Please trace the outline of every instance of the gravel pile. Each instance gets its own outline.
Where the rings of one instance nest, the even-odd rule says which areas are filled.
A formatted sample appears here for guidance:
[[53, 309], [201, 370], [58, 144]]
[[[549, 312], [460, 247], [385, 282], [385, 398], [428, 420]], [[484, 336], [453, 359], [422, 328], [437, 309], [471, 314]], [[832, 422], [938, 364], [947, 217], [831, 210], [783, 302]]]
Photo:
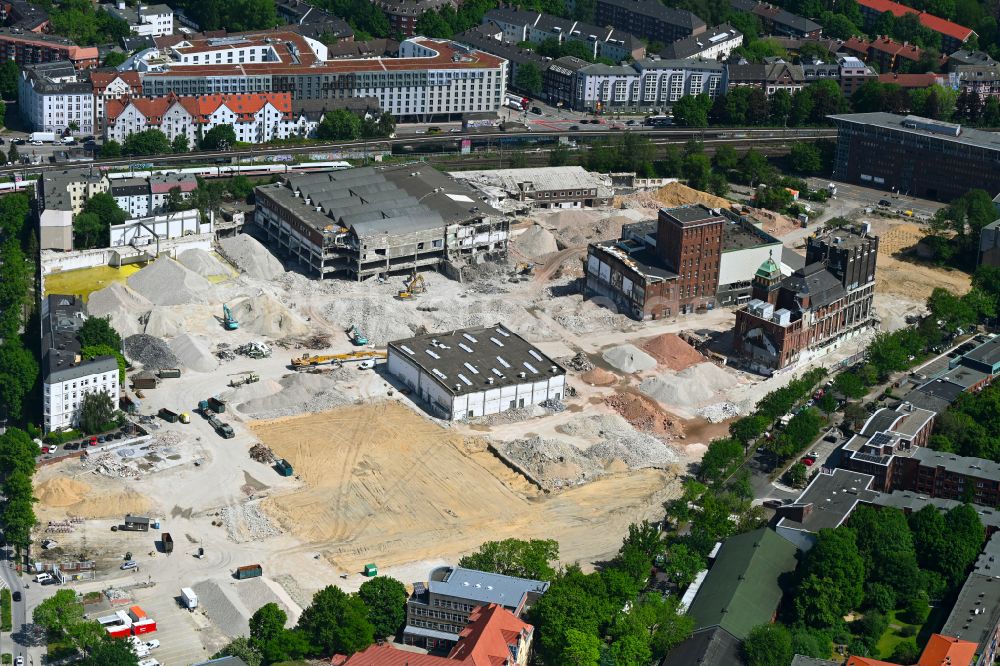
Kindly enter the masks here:
[[350, 400], [336, 388], [334, 378], [346, 371], [342, 370], [338, 372], [320, 374], [298, 373], [287, 375], [280, 380], [281, 389], [275, 393], [248, 400], [237, 407], [241, 412], [257, 419], [270, 419], [296, 415], [307, 412], [320, 412], [339, 406], [350, 404]]
[[155, 370], [165, 368], [175, 368], [180, 367], [179, 359], [165, 342], [155, 337], [145, 334], [138, 334], [127, 337], [123, 342], [125, 356], [134, 363], [140, 363], [146, 370]]
[[161, 338], [170, 338], [175, 337], [183, 333], [185, 329], [184, 321], [185, 317], [183, 313], [175, 312], [168, 308], [155, 308], [145, 317], [143, 332], [149, 335]]
[[192, 585], [193, 591], [197, 594], [200, 607], [208, 618], [225, 634], [231, 638], [249, 635], [248, 618], [243, 615], [215, 582], [203, 581]]
[[206, 279], [170, 258], [162, 257], [126, 279], [128, 285], [155, 305], [180, 305], [205, 302], [213, 300], [213, 287]]
[[690, 408], [700, 406], [710, 402], [722, 392], [734, 386], [737, 382], [736, 378], [710, 361], [691, 366], [676, 374], [667, 374], [649, 378], [643, 381], [639, 388], [642, 393], [664, 404]]
[[154, 307], [150, 301], [125, 285], [120, 283], [114, 283], [108, 287], [91, 293], [88, 299], [87, 307], [89, 315], [100, 317], [108, 317], [112, 327], [124, 337], [143, 332], [143, 319]]
[[221, 263], [210, 253], [201, 249], [196, 248], [187, 250], [178, 255], [178, 262], [199, 275], [204, 277], [217, 276], [228, 276], [231, 274], [228, 268]]
[[467, 420], [470, 424], [491, 426], [515, 423], [527, 420], [531, 418], [545, 414], [545, 409], [540, 406], [528, 406], [522, 408], [510, 409], [496, 414], [492, 414]]
[[633, 345], [629, 344], [625, 344], [609, 349], [603, 353], [604, 360], [617, 369], [623, 372], [632, 373], [644, 371], [656, 367], [657, 363], [656, 359]]
[[281, 534], [281, 530], [275, 527], [260, 507], [260, 500], [246, 502], [239, 505], [225, 507], [219, 512], [229, 538], [236, 543], [245, 543], [259, 541], [275, 535]]
[[249, 609], [256, 610], [269, 603], [274, 603], [284, 610], [289, 617], [292, 617], [292, 613], [284, 603], [270, 588], [261, 578], [257, 578], [241, 582], [236, 588], [241, 602]]
[[259, 335], [275, 338], [306, 335], [310, 330], [309, 325], [304, 321], [294, 314], [271, 295], [264, 293], [256, 297], [247, 298], [230, 305], [235, 317], [240, 325], [240, 329]]
[[517, 252], [530, 259], [535, 260], [558, 251], [556, 240], [553, 234], [539, 225], [533, 225], [515, 237], [512, 242]]
[[564, 364], [571, 368], [579, 372], [587, 372], [594, 369], [594, 365], [590, 360], [586, 353], [582, 352], [578, 352]]
[[170, 341], [170, 348], [182, 364], [189, 369], [200, 372], [211, 372], [218, 368], [219, 362], [209, 349], [207, 345], [197, 338], [186, 333]]
[[220, 243], [223, 254], [240, 269], [256, 279], [271, 280], [285, 272], [282, 263], [270, 253], [271, 252], [255, 239], [247, 234], [240, 234], [232, 238], [222, 239]]
[[707, 420], [712, 423], [720, 423], [727, 420], [738, 417], [742, 412], [740, 406], [732, 402], [724, 401], [723, 402], [715, 403], [698, 410], [698, 414]]

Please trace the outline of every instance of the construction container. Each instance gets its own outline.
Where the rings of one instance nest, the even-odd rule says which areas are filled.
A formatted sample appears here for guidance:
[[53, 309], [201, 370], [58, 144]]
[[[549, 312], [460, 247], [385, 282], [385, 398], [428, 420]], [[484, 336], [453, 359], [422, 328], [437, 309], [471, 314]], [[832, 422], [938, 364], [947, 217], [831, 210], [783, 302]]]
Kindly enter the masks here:
[[173, 423], [177, 422], [179, 419], [179, 414], [170, 410], [166, 408], [161, 408], [158, 414], [161, 418], [168, 422]]
[[156, 388], [158, 380], [154, 375], [145, 371], [135, 374], [131, 379], [133, 388], [136, 390], [146, 389], [147, 390]]
[[182, 588], [182, 598], [185, 608], [192, 610], [198, 607], [198, 598], [195, 592], [190, 588]]
[[248, 565], [237, 568], [234, 576], [239, 580], [243, 580], [262, 576], [262, 566], [258, 563], [253, 565]]
[[289, 477], [293, 475], [293, 469], [291, 465], [287, 460], [283, 459], [279, 459], [275, 464], [276, 469], [282, 476]]
[[377, 565], [373, 563], [369, 563], [364, 565], [364, 576], [369, 577], [374, 577], [378, 575]]
[[213, 396], [208, 399], [208, 407], [217, 413], [224, 413], [226, 410], [226, 405], [225, 401]]
[[161, 379], [170, 378], [181, 378], [181, 370], [178, 368], [170, 368], [168, 369], [160, 369], [157, 374]]
[[161, 541], [163, 548], [164, 552], [168, 554], [172, 552], [174, 545], [173, 539], [169, 533], [163, 532], [161, 535]]

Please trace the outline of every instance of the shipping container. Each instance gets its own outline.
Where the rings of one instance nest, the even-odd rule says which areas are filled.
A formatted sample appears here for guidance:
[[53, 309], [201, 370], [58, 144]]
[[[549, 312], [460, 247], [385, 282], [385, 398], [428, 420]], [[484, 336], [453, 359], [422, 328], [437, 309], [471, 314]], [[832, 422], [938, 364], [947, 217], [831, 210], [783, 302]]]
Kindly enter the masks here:
[[158, 371], [158, 375], [161, 379], [166, 378], [181, 378], [181, 372], [179, 368], [170, 368], [168, 369], [161, 369]]
[[238, 567], [234, 576], [239, 580], [243, 580], [262, 576], [262, 566], [258, 563], [253, 565], [249, 565]]
[[173, 540], [170, 534], [164, 531], [161, 535], [161, 542], [165, 553], [171, 553], [174, 545]]

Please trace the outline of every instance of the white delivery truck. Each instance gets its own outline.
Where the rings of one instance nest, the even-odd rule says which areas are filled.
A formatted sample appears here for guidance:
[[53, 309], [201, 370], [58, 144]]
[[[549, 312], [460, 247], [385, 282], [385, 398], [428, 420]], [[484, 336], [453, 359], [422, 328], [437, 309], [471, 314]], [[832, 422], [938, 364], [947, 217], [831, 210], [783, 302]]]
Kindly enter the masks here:
[[30, 142], [52, 143], [56, 141], [56, 132], [32, 132], [30, 136]]
[[190, 588], [181, 588], [182, 596], [185, 609], [194, 610], [198, 605], [198, 598], [194, 591]]

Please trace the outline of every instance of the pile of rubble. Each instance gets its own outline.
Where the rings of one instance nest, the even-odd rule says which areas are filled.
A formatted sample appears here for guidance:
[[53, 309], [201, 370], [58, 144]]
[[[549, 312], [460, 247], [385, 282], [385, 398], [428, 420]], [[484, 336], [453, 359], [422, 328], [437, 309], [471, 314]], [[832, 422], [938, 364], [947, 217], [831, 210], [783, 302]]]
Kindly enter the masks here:
[[108, 588], [103, 591], [104, 596], [113, 604], [116, 602], [126, 602], [131, 600], [131, 595], [125, 591], [117, 588]]
[[709, 405], [696, 412], [711, 423], [720, 423], [733, 418], [740, 416], [742, 411], [738, 404], [726, 401]]
[[586, 354], [581, 351], [564, 363], [569, 367], [579, 372], [587, 372], [591, 370], [595, 367]]
[[231, 350], [229, 343], [218, 343], [214, 352], [214, 355], [218, 358], [220, 362], [225, 362], [234, 360], [236, 358], [236, 354]]
[[93, 466], [95, 472], [113, 478], [122, 478], [137, 479], [141, 477], [141, 473], [135, 468], [127, 464], [123, 464], [117, 456], [111, 453], [104, 453], [97, 456], [91, 456], [83, 458], [84, 464]]
[[261, 443], [256, 443], [250, 448], [249, 453], [250, 456], [254, 461], [265, 464], [272, 464], [275, 459], [275, 455], [269, 447]]
[[539, 406], [553, 413], [559, 413], [566, 410], [566, 405], [557, 399], [548, 399], [539, 403]]
[[270, 347], [266, 344], [254, 341], [251, 341], [236, 348], [235, 353], [254, 359], [270, 358], [272, 352]]
[[176, 368], [180, 365], [178, 358], [166, 343], [158, 338], [145, 334], [137, 334], [128, 337], [123, 341], [125, 354], [128, 359], [142, 364], [145, 369], [150, 370]]
[[236, 543], [245, 543], [258, 541], [282, 533], [271, 522], [260, 508], [260, 500], [246, 502], [237, 506], [224, 507], [219, 513], [229, 538]]
[[469, 423], [477, 425], [495, 426], [520, 422], [541, 415], [541, 411], [533, 405], [520, 408], [510, 409], [497, 413], [471, 419], [469, 419]]

